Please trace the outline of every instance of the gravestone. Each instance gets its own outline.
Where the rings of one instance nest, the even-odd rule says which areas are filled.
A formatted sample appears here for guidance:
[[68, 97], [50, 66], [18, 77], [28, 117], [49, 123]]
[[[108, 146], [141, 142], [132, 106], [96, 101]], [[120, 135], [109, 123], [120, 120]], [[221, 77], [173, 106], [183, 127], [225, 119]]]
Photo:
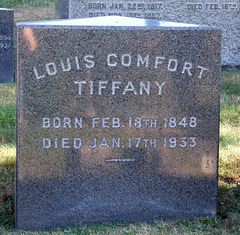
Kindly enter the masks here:
[[167, 21], [196, 24], [216, 26], [223, 30], [223, 35], [222, 66], [224, 70], [239, 70], [240, 68], [240, 0], [198, 0], [200, 1], [192, 0], [131, 0], [106, 0], [102, 1], [94, 0], [58, 0], [58, 5], [60, 6], [57, 11], [57, 16], [60, 18], [79, 18], [94, 17], [112, 15], [143, 18], [148, 19], [155, 19]]
[[55, 3], [55, 14], [57, 19], [68, 19], [69, 17], [69, 0], [56, 0]]
[[14, 82], [13, 81], [13, 50], [14, 52], [13, 43], [13, 29], [14, 15], [14, 11], [10, 9], [0, 8], [0, 83]]
[[196, 217], [214, 217], [216, 213], [217, 197], [217, 173], [219, 130], [219, 100], [221, 53], [221, 31], [211, 27], [111, 16], [99, 18], [38, 22], [17, 23], [18, 95], [16, 201], [16, 227], [20, 229], [33, 230], [40, 230], [86, 223], [150, 221], [157, 219], [192, 219]]

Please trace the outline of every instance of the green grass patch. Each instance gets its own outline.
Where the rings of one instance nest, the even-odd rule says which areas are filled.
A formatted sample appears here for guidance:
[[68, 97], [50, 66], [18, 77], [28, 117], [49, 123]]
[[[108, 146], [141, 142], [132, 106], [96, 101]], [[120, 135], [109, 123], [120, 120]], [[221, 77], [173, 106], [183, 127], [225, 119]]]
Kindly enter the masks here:
[[225, 124], [225, 123], [229, 124], [233, 126], [239, 126], [240, 122], [240, 95], [227, 95], [224, 90], [222, 90], [221, 107], [221, 113], [220, 120], [221, 124]]
[[224, 182], [231, 184], [240, 184], [240, 88], [240, 73], [224, 73], [222, 77], [221, 87], [222, 91], [221, 97], [220, 126], [220, 149], [219, 172], [219, 178]]
[[220, 120], [221, 124], [226, 125], [224, 124], [229, 124], [232, 126], [240, 127], [240, 73], [232, 73], [228, 72], [230, 73], [226, 73], [222, 76], [221, 87], [222, 92], [221, 93], [221, 111]]
[[228, 73], [223, 73], [223, 75], [221, 85], [222, 90], [228, 95], [230, 96], [233, 95], [240, 95], [240, 74], [238, 73], [226, 72]]
[[54, 0], [1, 0], [0, 5], [0, 7], [5, 8], [13, 8], [19, 6], [25, 5], [37, 7], [44, 6], [49, 6], [49, 5], [54, 3], [56, 1]]
[[0, 84], [0, 224], [8, 228], [13, 226], [14, 218], [14, 173], [15, 169], [16, 149], [15, 145], [16, 121], [16, 89], [15, 84]]
[[16, 89], [14, 84], [0, 84], [0, 144], [13, 143], [15, 142], [16, 128]]
[[232, 134], [233, 135], [229, 134], [220, 136], [220, 145], [223, 147], [234, 146], [240, 143], [240, 136], [236, 134], [239, 134], [237, 133], [234, 134], [236, 135]]

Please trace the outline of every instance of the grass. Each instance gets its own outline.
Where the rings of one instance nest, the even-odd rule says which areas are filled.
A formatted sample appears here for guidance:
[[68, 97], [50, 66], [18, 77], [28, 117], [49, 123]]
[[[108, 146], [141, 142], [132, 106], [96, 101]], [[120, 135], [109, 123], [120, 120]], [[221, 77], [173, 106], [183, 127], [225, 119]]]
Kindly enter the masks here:
[[0, 5], [0, 7], [5, 8], [12, 8], [24, 5], [36, 7], [49, 6], [49, 5], [54, 3], [56, 1], [54, 0], [1, 0]]
[[50, 20], [55, 19], [55, 0], [0, 0], [0, 8], [7, 8], [14, 9], [14, 19], [15, 23], [18, 22], [29, 21]]
[[0, 96], [0, 142], [2, 145], [10, 143], [14, 140], [15, 140], [15, 126], [16, 118], [15, 120], [16, 112], [15, 91], [15, 85], [11, 84], [6, 85], [0, 84], [0, 91], [1, 89]]
[[226, 181], [231, 181], [236, 184], [240, 184], [240, 122], [240, 73], [226, 73], [222, 78], [222, 91], [221, 98], [220, 133], [220, 161], [219, 165], [220, 171], [219, 170], [220, 177]]
[[[131, 234], [225, 234], [240, 234], [240, 134], [240, 72], [235, 73], [224, 73], [222, 77], [221, 116], [220, 121], [220, 148], [219, 171], [219, 185], [218, 214], [214, 220], [207, 219], [197, 219], [193, 221], [184, 220], [173, 222], [156, 221], [152, 224], [145, 223], [129, 224], [120, 224], [84, 225], [74, 228], [57, 229], [51, 232], [51, 234]], [[15, 86], [12, 84], [2, 84], [0, 87], [0, 128], [1, 132], [0, 139], [0, 228], [0, 234], [19, 234], [14, 228], [14, 172], [16, 152], [15, 143], [15, 110], [16, 106], [15, 95]], [[49, 232], [34, 233], [22, 232], [21, 234], [50, 234]]]
[[1, 214], [0, 219], [0, 224], [1, 224], [7, 227], [12, 226], [14, 219], [13, 213], [13, 209], [14, 179], [14, 174], [16, 153], [15, 146], [16, 120], [16, 104], [15, 91], [16, 89], [14, 84], [0, 84], [0, 210]]

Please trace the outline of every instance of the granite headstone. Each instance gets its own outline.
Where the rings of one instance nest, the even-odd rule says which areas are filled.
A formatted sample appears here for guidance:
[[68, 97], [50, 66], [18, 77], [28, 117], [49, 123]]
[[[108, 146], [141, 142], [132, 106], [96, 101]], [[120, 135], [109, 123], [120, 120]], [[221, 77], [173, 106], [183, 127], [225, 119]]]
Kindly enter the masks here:
[[16, 193], [16, 225], [18, 229], [33, 230], [41, 230], [87, 223], [149, 221], [156, 219], [192, 219], [196, 217], [214, 217], [217, 209], [217, 174], [219, 131], [219, 99], [221, 56], [221, 30], [211, 27], [112, 16], [98, 18], [55, 21], [17, 23], [17, 61], [18, 119]]
[[239, 70], [240, 68], [240, 0], [198, 0], [200, 1], [192, 0], [110, 0], [105, 0], [101, 1], [97, 0], [58, 0], [58, 5], [61, 5], [61, 11], [58, 7], [57, 14], [59, 18], [80, 18], [113, 15], [144, 18], [186, 23], [215, 26], [219, 27], [223, 32], [222, 66], [224, 70]]
[[0, 83], [14, 82], [13, 81], [13, 73], [14, 69], [13, 65], [14, 61], [13, 56], [14, 58], [13, 52], [14, 54], [13, 41], [13, 33], [14, 15], [14, 11], [10, 9], [0, 8]]

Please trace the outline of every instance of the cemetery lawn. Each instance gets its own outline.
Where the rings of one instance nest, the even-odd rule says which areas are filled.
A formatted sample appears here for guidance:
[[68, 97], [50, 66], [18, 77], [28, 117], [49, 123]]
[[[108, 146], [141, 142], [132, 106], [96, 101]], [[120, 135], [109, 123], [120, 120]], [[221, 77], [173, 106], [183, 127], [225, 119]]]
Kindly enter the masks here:
[[[193, 221], [183, 221], [170, 222], [156, 221], [152, 224], [147, 223], [125, 224], [112, 224], [81, 226], [74, 228], [59, 229], [52, 231], [52, 234], [179, 234], [226, 234], [230, 233], [235, 234], [240, 234], [240, 72], [230, 73], [223, 73], [221, 87], [221, 104], [220, 127], [220, 141], [219, 178], [218, 214], [214, 220], [206, 219], [197, 219]], [[15, 131], [16, 113], [16, 88], [14, 84], [0, 84], [0, 234], [19, 234], [14, 228], [14, 177], [16, 153]], [[21, 234], [51, 234], [49, 233], [31, 233], [23, 232]]]
[[9, 8], [14, 9], [14, 19], [15, 23], [18, 22], [29, 21], [50, 20], [55, 18], [55, 6], [54, 4], [55, 0], [0, 0], [0, 8]]
[[37, 7], [48, 6], [52, 4], [54, 4], [55, 0], [1, 0], [0, 5], [1, 8], [12, 8], [21, 6], [25, 5], [26, 6], [32, 6]]

